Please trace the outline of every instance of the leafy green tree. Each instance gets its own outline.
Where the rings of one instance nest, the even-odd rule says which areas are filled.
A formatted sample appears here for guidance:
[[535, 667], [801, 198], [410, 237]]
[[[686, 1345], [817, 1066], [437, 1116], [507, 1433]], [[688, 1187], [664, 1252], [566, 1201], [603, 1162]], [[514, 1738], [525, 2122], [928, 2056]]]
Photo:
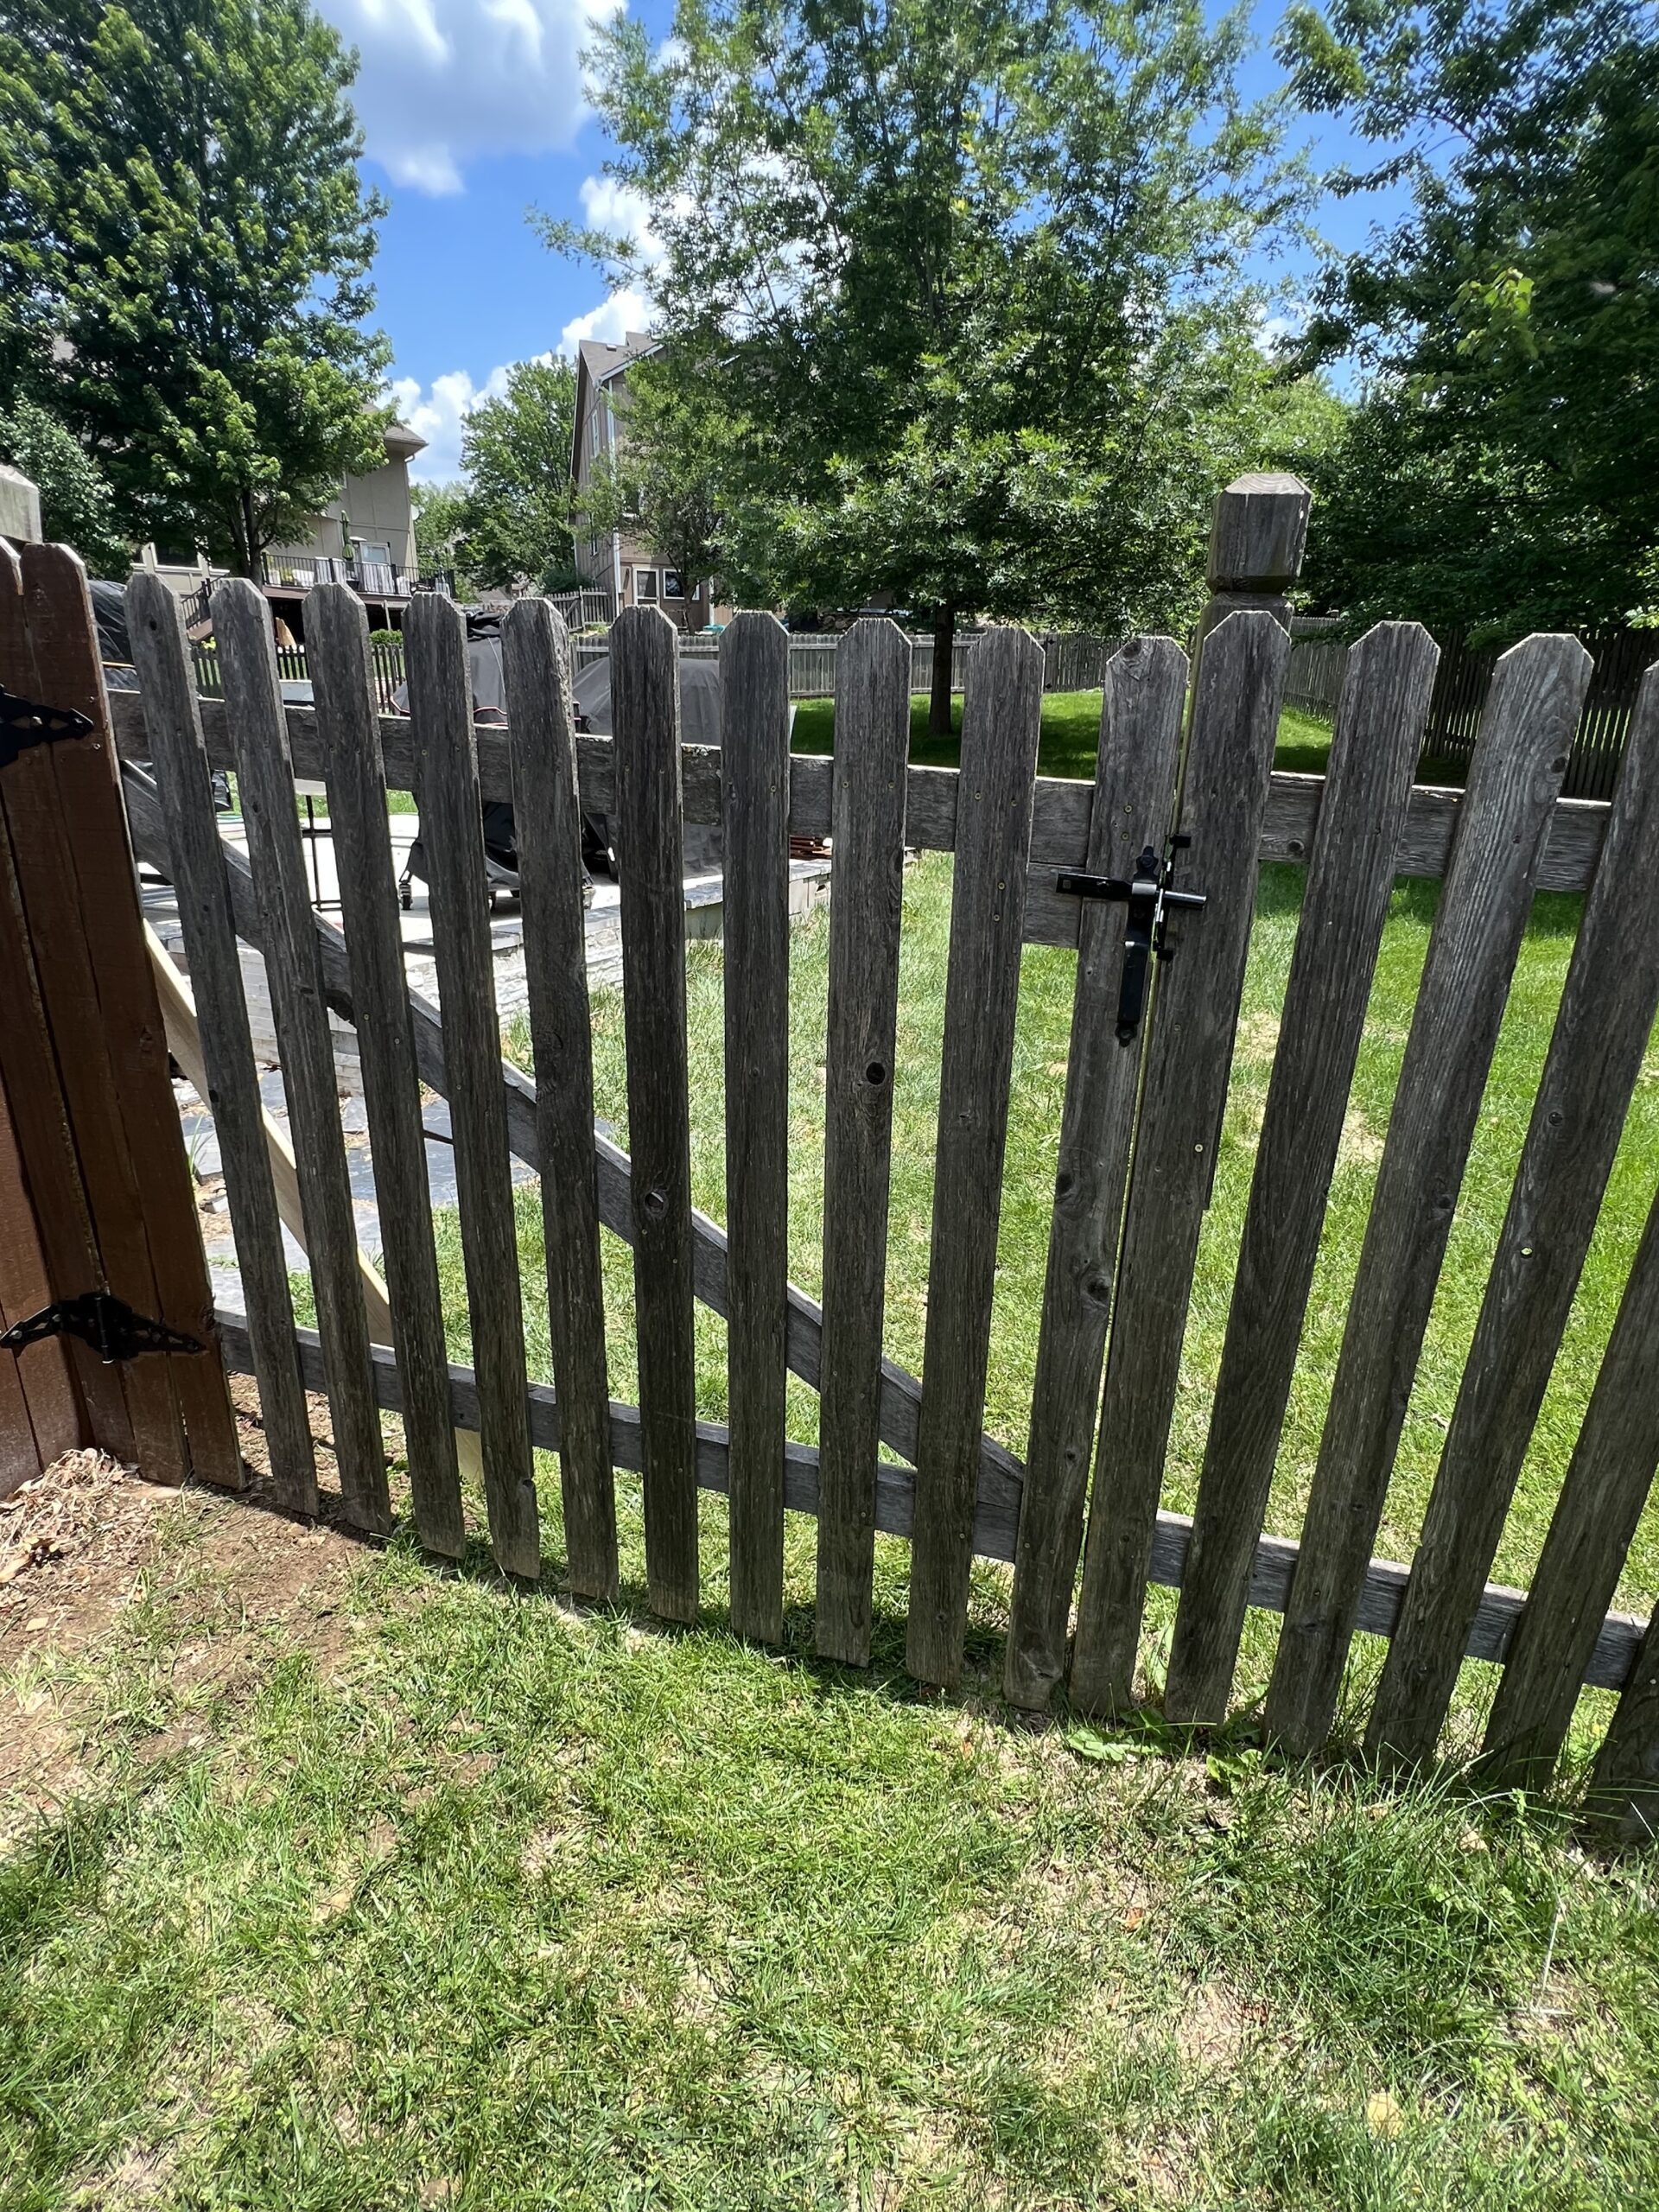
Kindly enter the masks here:
[[465, 418], [461, 459], [468, 481], [463, 505], [464, 559], [467, 569], [486, 585], [504, 587], [520, 576], [535, 580], [574, 561], [569, 517], [571, 441], [575, 407], [575, 373], [569, 361], [558, 359], [521, 361], [510, 371], [505, 393], [478, 404]]
[[80, 554], [91, 574], [124, 580], [130, 565], [130, 545], [117, 527], [111, 489], [96, 463], [70, 432], [36, 403], [23, 396], [0, 416], [0, 457], [34, 481], [41, 498], [42, 531], [48, 539], [69, 543]]
[[415, 517], [416, 545], [423, 567], [444, 567], [462, 576], [466, 573], [465, 544], [469, 516], [469, 489], [463, 480], [438, 482], [413, 481], [410, 486], [411, 505]]
[[1300, 355], [1302, 363], [1357, 353], [1370, 378], [1324, 482], [1315, 554], [1357, 620], [1391, 614], [1470, 625], [1491, 636], [1620, 621], [1659, 601], [1659, 20], [1650, 0], [1502, 0], [1473, 10], [1457, 0], [1333, 0], [1292, 9], [1280, 46], [1307, 106], [1343, 115], [1380, 149], [1376, 167], [1332, 179], [1338, 191], [1404, 180], [1412, 194], [1408, 213], [1325, 271]]
[[[722, 570], [746, 596], [855, 606], [878, 595], [930, 616], [942, 642], [962, 613], [1075, 617], [1107, 627], [1183, 621], [1194, 607], [1210, 496], [1244, 461], [1264, 370], [1252, 340], [1259, 310], [1242, 262], [1296, 215], [1303, 181], [1281, 161], [1278, 110], [1242, 99], [1236, 76], [1248, 41], [1241, 10], [1211, 22], [1197, 0], [681, 0], [671, 40], [654, 48], [639, 23], [620, 15], [601, 30], [593, 61], [596, 104], [620, 149], [611, 172], [647, 206], [653, 239], [636, 247], [550, 222], [549, 242], [598, 258], [613, 280], [646, 287], [665, 343], [659, 372], [726, 416], [715, 456]], [[948, 653], [938, 653], [934, 721], [949, 715]]]
[[242, 574], [257, 574], [259, 553], [335, 493], [341, 474], [378, 464], [384, 414], [374, 406], [387, 350], [364, 326], [379, 201], [362, 190], [356, 165], [362, 144], [346, 95], [356, 65], [336, 35], [302, 0], [10, 0], [0, 25], [0, 372], [65, 423], [110, 481], [118, 525], [134, 538], [201, 543]]
[[720, 389], [718, 369], [703, 379], [685, 379], [647, 355], [628, 369], [626, 404], [619, 421], [616, 451], [600, 458], [578, 505], [589, 531], [601, 539], [623, 529], [642, 538], [684, 581], [685, 593], [679, 605], [682, 622], [689, 622], [691, 582], [721, 569], [721, 475], [715, 458], [728, 427], [721, 410], [709, 397]]

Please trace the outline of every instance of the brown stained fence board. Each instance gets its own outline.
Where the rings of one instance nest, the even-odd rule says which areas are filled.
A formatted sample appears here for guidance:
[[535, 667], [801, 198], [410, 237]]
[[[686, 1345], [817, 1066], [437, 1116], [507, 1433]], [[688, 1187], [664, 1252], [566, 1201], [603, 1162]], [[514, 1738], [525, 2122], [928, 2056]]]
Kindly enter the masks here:
[[418, 791], [442, 1020], [442, 1054], [448, 1074], [460, 1218], [474, 1361], [479, 1373], [486, 1495], [493, 1554], [502, 1571], [528, 1580], [540, 1573], [539, 1523], [524, 1395], [527, 1379], [515, 1219], [493, 975], [493, 959], [463, 616], [436, 594], [419, 595], [408, 607], [404, 634], [412, 725], [422, 763]]
[[891, 620], [865, 618], [845, 638], [837, 653], [833, 833], [834, 890], [830, 909], [825, 1091], [823, 1280], [816, 1638], [819, 1654], [845, 1663], [868, 1665], [871, 1637], [880, 1390], [891, 1161], [891, 1131], [906, 830], [906, 770], [910, 734], [910, 643]]
[[580, 813], [568, 639], [562, 617], [544, 600], [531, 598], [511, 608], [503, 626], [504, 677], [513, 752], [514, 798], [529, 1016], [536, 1067], [536, 1103], [553, 1371], [562, 1410], [561, 1480], [569, 1573], [577, 1592], [604, 1602], [619, 1589], [615, 1507], [608, 1430], [608, 1383], [594, 1122], [591, 1020], [586, 963]]
[[385, 1534], [391, 1519], [381, 1428], [370, 1382], [368, 1332], [358, 1275], [355, 1223], [339, 1109], [336, 1071], [320, 961], [311, 921], [310, 893], [281, 702], [269, 601], [251, 582], [230, 577], [214, 593], [214, 624], [226, 699], [238, 741], [239, 793], [261, 921], [261, 932], [326, 1364], [334, 1442], [346, 1512], [358, 1527]]
[[1654, 677], [1633, 728], [1614, 800], [1600, 869], [1584, 911], [1515, 1184], [1424, 1522], [1402, 1621], [1384, 1665], [1367, 1736], [1373, 1753], [1411, 1762], [1431, 1753], [1454, 1691], [1468, 1625], [1497, 1548], [1569, 1313], [1659, 1004], [1659, 677]]
[[1394, 880], [1393, 861], [1433, 683], [1438, 648], [1418, 625], [1380, 624], [1351, 647], [1337, 715], [1325, 792], [1315, 832], [1251, 1186], [1194, 1518], [1194, 1535], [1167, 1669], [1164, 1710], [1176, 1722], [1217, 1722], [1224, 1717], [1243, 1623], [1255, 1540], [1262, 1529], [1333, 1173]]
[[724, 794], [724, 1014], [726, 1077], [731, 1618], [734, 1631], [778, 1643], [783, 1637], [784, 1476], [788, 1202], [789, 951], [789, 636], [772, 614], [738, 613], [721, 636], [719, 658]]
[[[921, 1391], [918, 1379], [885, 1358], [880, 1370], [878, 1414], [880, 1440], [913, 1462]], [[596, 1131], [594, 1141], [601, 1217], [605, 1226], [632, 1245], [635, 1233], [631, 1191], [632, 1162], [627, 1154]], [[141, 858], [165, 872], [168, 864], [168, 838], [153, 785], [143, 770], [130, 763], [123, 773], [135, 847]], [[787, 1289], [786, 1351], [790, 1370], [815, 1389], [819, 1380], [823, 1316], [817, 1302], [792, 1283]], [[535, 1084], [507, 1062], [498, 1067], [512, 1154], [540, 1173]], [[719, 1224], [692, 1210], [693, 1280], [696, 1296], [719, 1314], [726, 1313], [726, 1236]], [[439, 1012], [419, 994], [408, 997], [421, 1080], [442, 1096], [450, 1096]], [[325, 917], [315, 915], [312, 923], [320, 945], [330, 1006], [347, 1023], [354, 1018], [349, 963], [344, 937]], [[250, 944], [258, 944], [259, 918], [246, 862], [233, 848], [223, 847], [222, 861], [238, 932]], [[995, 1439], [981, 1437], [981, 1479], [1010, 1510], [1017, 1506], [1021, 1475], [1020, 1461]]]
[[1311, 1753], [1333, 1723], [1354, 1615], [1384, 1500], [1482, 1096], [1525, 925], [1588, 661], [1573, 639], [1533, 638], [1503, 656], [1491, 685], [1446, 880], [1439, 904], [1372, 1201], [1307, 1510], [1295, 1587], [1276, 1655], [1267, 1711], [1269, 1730], [1291, 1750]]
[[637, 1332], [643, 1440], [647, 1578], [650, 1605], [658, 1615], [687, 1622], [695, 1618], [698, 1601], [698, 1538], [695, 1452], [696, 1403], [677, 653], [674, 625], [660, 610], [633, 607], [619, 616], [611, 631], [616, 799], [612, 821], [620, 874]]
[[[332, 582], [317, 587], [307, 599], [308, 654], [327, 764], [327, 787], [342, 914], [351, 948], [354, 1020], [360, 1060], [394, 1344], [404, 1380], [404, 1429], [414, 1516], [422, 1545], [442, 1557], [461, 1557], [467, 1541], [455, 1443], [448, 1415], [444, 1322], [429, 1205], [418, 1077], [411, 1033], [395, 878], [369, 658], [366, 610], [349, 587]], [[315, 931], [308, 928], [310, 950], [321, 980], [321, 954]]]
[[[0, 1352], [0, 1497], [9, 1496], [21, 1483], [84, 1440], [81, 1409], [62, 1338], [42, 1338], [19, 1353]], [[53, 1294], [10, 1114], [3, 1078], [0, 1078], [0, 1332], [53, 1303]]]
[[[1063, 1675], [1146, 1027], [1120, 1041], [1116, 1022], [1125, 963], [1126, 906], [1076, 895], [1080, 942], [1015, 1573], [1005, 1657], [1005, 1693], [1014, 1705], [1040, 1710]], [[1187, 656], [1170, 639], [1148, 638], [1128, 643], [1103, 671], [1103, 713], [1086, 871], [1122, 881], [1133, 877], [1143, 847], [1162, 855], [1171, 821], [1188, 671]]]
[[[95, 734], [29, 747], [0, 772], [0, 808], [10, 848], [14, 923], [29, 943], [35, 1019], [45, 1036], [32, 1045], [48, 1064], [34, 1078], [47, 1095], [36, 1102], [17, 1079], [10, 1087], [32, 1185], [47, 1193], [52, 1172], [37, 1152], [30, 1125], [48, 1112], [47, 1097], [60, 1092], [60, 1138], [71, 1152], [84, 1211], [86, 1255], [77, 1276], [52, 1269], [57, 1297], [105, 1287], [141, 1315], [156, 1316], [159, 1303], [143, 1225], [142, 1201], [124, 1128], [117, 1076], [100, 1013], [98, 981], [78, 887], [72, 831], [63, 809], [54, 754], [66, 744], [85, 751], [96, 744]], [[182, 1427], [165, 1358], [124, 1363], [118, 1375], [90, 1379], [88, 1363], [77, 1359], [96, 1443], [138, 1461], [148, 1480], [179, 1484], [188, 1471]], [[41, 672], [35, 664], [21, 564], [9, 545], [0, 544], [0, 681], [14, 692], [45, 703]]]
[[135, 867], [128, 837], [90, 595], [81, 563], [67, 547], [34, 543], [22, 551], [22, 586], [36, 680], [45, 700], [83, 715], [94, 725], [93, 735], [79, 743], [48, 748], [73, 859], [74, 883], [139, 1219], [132, 1241], [141, 1240], [155, 1296], [154, 1317], [202, 1343], [201, 1354], [168, 1356], [165, 1366], [186, 1430], [190, 1466], [198, 1479], [222, 1487], [240, 1488], [243, 1478], [238, 1439], [214, 1337], [213, 1306], [188, 1162], [170, 1080], [164, 1028], [145, 944]]
[[1485, 1733], [1481, 1781], [1495, 1789], [1548, 1789], [1573, 1719], [1580, 1686], [1659, 1465], [1659, 1393], [1652, 1385], [1659, 1363], [1659, 1202], [1655, 1203], [1637, 1255], [1520, 1622], [1509, 1650]]
[[[164, 821], [161, 861], [175, 887], [208, 1081], [207, 1103], [220, 1147], [232, 1227], [245, 1295], [276, 1501], [289, 1510], [315, 1514], [318, 1503], [315, 1456], [294, 1342], [294, 1318], [278, 1211], [264, 1135], [261, 1103], [226, 874], [181, 607], [158, 578], [137, 574], [128, 588], [127, 608], [134, 660], [151, 707], [149, 727], [156, 773], [156, 800]], [[135, 822], [135, 844], [143, 846]]]
[[948, 1687], [960, 1678], [966, 1617], [1017, 1002], [1033, 779], [1040, 726], [1043, 652], [1023, 630], [992, 631], [976, 645], [966, 676], [940, 1095], [906, 1663], [918, 1680]]
[[1139, 1128], [1122, 1236], [1071, 1681], [1072, 1700], [1090, 1711], [1117, 1710], [1130, 1702], [1146, 1582], [1193, 1270], [1223, 1118], [1255, 901], [1256, 856], [1290, 640], [1271, 613], [1243, 610], [1205, 639], [1183, 776], [1180, 829], [1192, 842], [1179, 855], [1179, 883], [1207, 896], [1205, 910], [1176, 922], [1177, 956], [1160, 977], [1151, 1023]]
[[[1085, 781], [1039, 778], [1033, 804], [1032, 854], [1037, 867], [1027, 892], [1026, 942], [1077, 948], [1077, 902], [1054, 893], [1049, 864], [1080, 868], [1087, 849], [1091, 785]], [[1541, 890], [1585, 890], [1592, 879], [1608, 809], [1605, 799], [1559, 798], [1536, 886]], [[1395, 874], [1427, 880], [1444, 876], [1465, 793], [1455, 787], [1414, 785], [1395, 861]], [[1258, 846], [1260, 861], [1304, 862], [1310, 849], [1325, 779], [1296, 772], [1275, 771]], [[956, 771], [912, 766], [907, 778], [907, 836], [912, 847], [952, 850], [955, 838]], [[831, 829], [833, 759], [791, 756], [791, 834], [830, 836]], [[684, 747], [684, 820], [712, 823], [720, 817], [718, 748]], [[614, 803], [611, 741], [585, 735], [578, 740], [583, 809], [608, 813]], [[502, 732], [479, 732], [480, 791], [486, 798], [512, 798], [507, 742]], [[122, 757], [140, 761], [148, 758], [142, 696], [115, 693], [110, 700]], [[383, 717], [381, 729], [390, 787], [413, 788], [414, 759], [407, 720]], [[312, 710], [290, 707], [288, 719], [297, 775], [321, 776], [324, 770]], [[207, 728], [219, 734], [210, 751], [215, 766], [235, 765], [220, 704], [208, 700], [201, 707]]]
[[1659, 1837], [1659, 1629], [1649, 1624], [1597, 1758], [1587, 1794], [1587, 1806], [1592, 1815], [1610, 1827], [1622, 1843], [1645, 1847]]

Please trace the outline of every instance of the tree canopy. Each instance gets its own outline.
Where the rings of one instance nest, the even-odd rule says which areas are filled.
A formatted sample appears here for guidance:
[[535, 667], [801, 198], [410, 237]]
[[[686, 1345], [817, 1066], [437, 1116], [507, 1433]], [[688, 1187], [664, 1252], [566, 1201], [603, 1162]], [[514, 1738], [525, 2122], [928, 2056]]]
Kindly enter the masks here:
[[243, 573], [255, 573], [259, 552], [336, 493], [342, 473], [378, 464], [384, 414], [375, 404], [387, 352], [365, 327], [379, 202], [362, 190], [356, 165], [361, 143], [346, 97], [355, 64], [336, 35], [300, 0], [11, 0], [0, 30], [0, 373], [67, 425], [109, 482], [118, 525], [133, 538], [200, 543]]
[[682, 621], [690, 621], [691, 581], [719, 574], [721, 567], [719, 449], [728, 425], [717, 399], [718, 382], [689, 383], [647, 355], [629, 366], [627, 399], [616, 450], [598, 459], [578, 505], [588, 529], [599, 538], [624, 529], [640, 537], [687, 582], [679, 605]]
[[1325, 9], [1293, 8], [1280, 46], [1307, 106], [1343, 115], [1380, 149], [1376, 167], [1332, 179], [1339, 192], [1403, 181], [1411, 190], [1408, 213], [1326, 270], [1299, 354], [1301, 364], [1357, 353], [1370, 378], [1364, 396], [1315, 487], [1322, 494], [1314, 547], [1327, 593], [1361, 620], [1389, 614], [1467, 625], [1489, 635], [1617, 622], [1659, 609], [1659, 14], [1644, 0], [1503, 0], [1471, 10], [1459, 0], [1333, 0]]
[[131, 547], [117, 525], [111, 489], [93, 460], [69, 431], [35, 402], [22, 396], [0, 417], [0, 459], [15, 467], [34, 482], [40, 494], [42, 529], [48, 539], [67, 543], [81, 554], [92, 575], [124, 578], [130, 566]]
[[947, 627], [957, 609], [1021, 617], [1052, 612], [1109, 626], [1181, 621], [1192, 611], [1211, 494], [1255, 454], [1265, 375], [1255, 343], [1260, 297], [1243, 276], [1243, 261], [1297, 216], [1304, 183], [1281, 160], [1280, 110], [1242, 99], [1236, 76], [1248, 42], [1241, 10], [1214, 22], [1192, 0], [681, 0], [670, 40], [655, 48], [638, 22], [620, 15], [601, 29], [592, 60], [595, 101], [619, 149], [610, 172], [649, 213], [643, 245], [546, 224], [550, 243], [594, 255], [613, 279], [645, 286], [664, 345], [652, 374], [721, 420], [715, 448], [721, 567], [739, 589], [766, 600], [855, 606], [880, 593]]
[[483, 585], [505, 587], [521, 576], [549, 585], [575, 581], [569, 520], [571, 441], [575, 407], [575, 372], [568, 360], [557, 358], [522, 361], [510, 370], [503, 394], [478, 403], [465, 417], [461, 458], [467, 481], [459, 512], [461, 564]]

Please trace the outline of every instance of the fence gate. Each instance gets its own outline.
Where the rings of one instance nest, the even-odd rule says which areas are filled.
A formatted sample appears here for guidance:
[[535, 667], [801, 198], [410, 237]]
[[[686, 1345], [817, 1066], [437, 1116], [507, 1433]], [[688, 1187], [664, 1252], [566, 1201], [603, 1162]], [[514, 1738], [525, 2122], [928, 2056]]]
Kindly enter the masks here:
[[[1589, 659], [1573, 639], [1531, 638], [1497, 665], [1464, 794], [1413, 787], [1439, 655], [1416, 625], [1382, 624], [1349, 652], [1326, 777], [1276, 774], [1273, 754], [1290, 652], [1283, 594], [1300, 563], [1308, 497], [1293, 479], [1243, 479], [1219, 500], [1197, 670], [1168, 639], [1133, 639], [1104, 668], [1102, 741], [1093, 785], [1037, 776], [1044, 655], [1021, 630], [989, 632], [968, 657], [960, 770], [909, 766], [910, 643], [885, 620], [861, 621], [838, 648], [834, 760], [789, 755], [788, 640], [770, 616], [742, 615], [721, 639], [723, 748], [681, 746], [676, 632], [658, 610], [629, 610], [612, 629], [613, 740], [575, 734], [568, 639], [554, 609], [528, 600], [504, 620], [506, 728], [474, 724], [461, 615], [435, 595], [408, 610], [408, 720], [379, 714], [364, 607], [344, 584], [320, 586], [306, 608], [315, 708], [284, 711], [264, 599], [236, 582], [213, 595], [223, 701], [199, 698], [178, 608], [155, 578], [135, 578], [128, 612], [143, 696], [117, 700], [135, 847], [177, 885], [248, 1310], [220, 1319], [227, 1360], [257, 1373], [280, 1494], [300, 1511], [318, 1502], [303, 1389], [327, 1389], [346, 1511], [372, 1529], [391, 1515], [378, 1412], [402, 1413], [417, 1531], [442, 1555], [465, 1541], [455, 1432], [478, 1434], [491, 1543], [505, 1572], [533, 1577], [541, 1555], [534, 1452], [557, 1451], [571, 1581], [599, 1600], [618, 1592], [614, 1469], [642, 1473], [649, 1605], [678, 1621], [699, 1608], [699, 1491], [729, 1494], [731, 1618], [742, 1634], [781, 1637], [785, 1508], [817, 1516], [817, 1643], [831, 1659], [868, 1659], [876, 1534], [911, 1540], [908, 1664], [927, 1683], [959, 1679], [973, 1557], [1013, 1566], [1004, 1687], [1014, 1704], [1118, 1713], [1134, 1700], [1147, 1585], [1179, 1588], [1164, 1705], [1173, 1720], [1207, 1725], [1227, 1713], [1247, 1609], [1285, 1617], [1264, 1720], [1292, 1751], [1325, 1741], [1356, 1630], [1389, 1640], [1368, 1740], [1376, 1756], [1412, 1762], [1433, 1752], [1465, 1655], [1505, 1662], [1486, 1742], [1493, 1777], [1547, 1781], [1585, 1682], [1624, 1693], [1597, 1768], [1600, 1797], [1635, 1823], [1659, 1816], [1659, 1640], [1608, 1607], [1659, 1456], [1659, 1230], [1642, 1245], [1529, 1596], [1488, 1581], [1659, 1001], [1659, 672], [1645, 679], [1611, 805], [1559, 800]], [[1414, 1562], [1371, 1554], [1531, 896], [1541, 887], [1587, 893], [1554, 1035]], [[1268, 1497], [1392, 885], [1401, 874], [1443, 880], [1300, 1541], [1264, 1534]], [[1193, 1518], [1162, 1510], [1163, 1474], [1201, 1227], [1215, 1175], [1261, 862], [1300, 866], [1304, 893]], [[1022, 946], [1074, 949], [1077, 982], [1027, 1461], [984, 1433], [987, 1367]], [[918, 847], [955, 855], [925, 1341], [919, 1380], [885, 1357], [883, 1323], [904, 855]], [[823, 1306], [787, 1281], [789, 836], [831, 838]], [[681, 830], [683, 821], [724, 825], [728, 1224], [691, 1205]], [[580, 859], [582, 812], [608, 815], [620, 870], [630, 1155], [595, 1128]], [[241, 994], [238, 939], [267, 957], [320, 1326], [296, 1330]], [[515, 804], [534, 1082], [500, 1059], [480, 800]], [[365, 1318], [327, 1022], [331, 1011], [357, 1028], [385, 1250], [389, 1324]], [[423, 1087], [449, 1101], [474, 1365], [448, 1369], [420, 1119]], [[386, 787], [418, 795], [442, 1011], [404, 987]], [[527, 1379], [510, 1166], [514, 1156], [539, 1174], [555, 1391]], [[600, 1229], [632, 1246], [641, 1403], [609, 1399]], [[292, 785], [323, 777], [340, 865], [343, 931], [310, 911]], [[692, 1313], [698, 1299], [728, 1319], [729, 1421], [697, 1421]], [[820, 1447], [788, 1437], [785, 1382], [791, 1370], [820, 1392]], [[239, 772], [247, 856], [219, 838], [210, 776]]]
[[19, 555], [0, 540], [0, 969], [6, 987], [0, 1059], [0, 1495], [66, 1451], [92, 1442], [140, 1464], [150, 1480], [177, 1483], [188, 1472], [232, 1487], [243, 1478], [189, 1176], [143, 929], [89, 599], [80, 563], [63, 548], [27, 544]]

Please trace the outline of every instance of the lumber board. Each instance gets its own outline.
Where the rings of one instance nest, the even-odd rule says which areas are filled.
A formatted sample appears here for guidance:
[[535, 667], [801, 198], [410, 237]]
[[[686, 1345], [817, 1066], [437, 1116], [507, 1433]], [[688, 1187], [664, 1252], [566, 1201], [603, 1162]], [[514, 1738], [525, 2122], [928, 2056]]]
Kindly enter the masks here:
[[[1005, 1658], [1004, 1691], [1014, 1705], [1044, 1709], [1064, 1670], [1147, 1025], [1124, 1042], [1116, 1033], [1125, 958], [1126, 907], [1094, 899], [1080, 901], [1080, 939], [1015, 1573]], [[1186, 654], [1169, 639], [1141, 639], [1129, 642], [1106, 668], [1087, 872], [1126, 881], [1145, 847], [1163, 855], [1174, 810], [1175, 780], [1189, 672]]]
[[815, 1636], [820, 1655], [849, 1665], [869, 1663], [877, 1498], [872, 1471], [877, 1463], [906, 819], [906, 766], [910, 733], [911, 643], [886, 617], [861, 620], [838, 648], [835, 693], [838, 737], [832, 821], [835, 881], [830, 909], [825, 1081], [823, 1339], [820, 1378], [820, 1475]]

